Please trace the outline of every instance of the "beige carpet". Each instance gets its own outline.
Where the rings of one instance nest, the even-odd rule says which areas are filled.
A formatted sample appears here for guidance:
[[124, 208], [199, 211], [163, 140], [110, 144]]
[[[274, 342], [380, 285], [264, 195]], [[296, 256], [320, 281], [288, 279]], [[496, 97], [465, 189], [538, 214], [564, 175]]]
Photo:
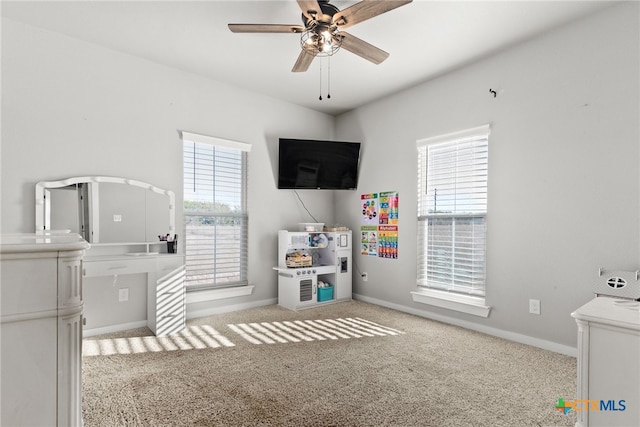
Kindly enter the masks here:
[[572, 426], [576, 422], [574, 414], [564, 415], [554, 407], [559, 397], [575, 399], [576, 362], [573, 358], [357, 301], [351, 301], [295, 312], [274, 305], [192, 320], [182, 334], [164, 338], [154, 338], [146, 328], [88, 338], [83, 342], [83, 414], [85, 426], [475, 426]]

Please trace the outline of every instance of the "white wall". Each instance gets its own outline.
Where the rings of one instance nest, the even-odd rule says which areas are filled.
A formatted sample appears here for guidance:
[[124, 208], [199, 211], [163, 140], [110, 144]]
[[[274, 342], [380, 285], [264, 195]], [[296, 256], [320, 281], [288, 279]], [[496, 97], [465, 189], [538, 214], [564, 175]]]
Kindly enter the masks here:
[[[278, 136], [290, 137], [332, 139], [333, 135], [333, 117], [225, 85], [51, 32], [3, 18], [2, 23], [2, 93], [1, 228], [3, 233], [34, 231], [34, 186], [39, 181], [89, 175], [122, 176], [150, 183], [176, 192], [178, 207], [182, 202], [182, 148], [177, 131], [184, 130], [251, 143], [249, 182], [249, 283], [257, 285], [251, 297], [224, 300], [217, 304], [240, 304], [273, 299], [277, 296], [276, 275], [271, 266], [276, 265], [277, 230], [311, 220], [292, 192], [277, 190], [274, 172], [277, 161], [276, 147]], [[333, 196], [331, 192], [303, 192], [299, 192], [309, 209], [319, 220], [329, 223], [334, 221]], [[182, 215], [177, 213], [178, 231], [182, 223]], [[142, 300], [131, 305], [146, 303]]]
[[[359, 226], [359, 194], [397, 189], [400, 193], [399, 260], [388, 260], [355, 255], [359, 270], [368, 272], [369, 280], [365, 284], [357, 274], [354, 278], [354, 293], [399, 308], [487, 330], [502, 331], [509, 335], [519, 334], [570, 347], [576, 346], [576, 327], [570, 313], [590, 299], [599, 268], [640, 269], [640, 211], [639, 4], [634, 2], [611, 8], [482, 61], [338, 117], [336, 132], [339, 139], [364, 141], [358, 194], [336, 194], [337, 219], [357, 230]], [[491, 123], [488, 228], [487, 303], [493, 307], [488, 320], [412, 302], [409, 291], [416, 289], [416, 140], [481, 125]], [[542, 315], [527, 314], [529, 298], [541, 299]], [[490, 87], [500, 92], [495, 100], [489, 93]]]
[[[10, 20], [2, 19], [2, 122], [0, 220], [2, 232], [33, 232], [35, 182], [77, 175], [109, 175], [130, 177], [175, 191], [181, 203], [181, 147], [176, 131], [180, 129], [251, 143], [249, 188], [250, 212], [249, 281], [257, 286], [253, 296], [196, 305], [193, 310], [258, 303], [276, 297], [276, 276], [271, 269], [276, 257], [276, 231], [310, 219], [292, 192], [276, 190], [274, 174], [277, 137], [328, 138], [363, 141], [359, 190], [354, 192], [300, 191], [308, 208], [320, 221], [342, 223], [359, 230], [359, 194], [389, 190], [400, 191], [400, 259], [386, 260], [355, 256], [357, 268], [370, 274], [366, 284], [354, 275], [354, 292], [367, 298], [411, 311], [513, 334], [519, 334], [575, 347], [575, 324], [568, 314], [589, 299], [598, 266], [636, 270], [640, 263], [640, 179], [638, 2], [614, 7], [478, 63], [341, 116], [334, 123], [334, 118]], [[415, 288], [416, 256], [416, 140], [491, 122], [488, 264], [487, 302], [494, 308], [488, 320], [412, 303], [409, 292]], [[527, 314], [527, 299], [542, 299], [542, 316]], [[488, 94], [491, 87], [502, 91], [495, 100]]]

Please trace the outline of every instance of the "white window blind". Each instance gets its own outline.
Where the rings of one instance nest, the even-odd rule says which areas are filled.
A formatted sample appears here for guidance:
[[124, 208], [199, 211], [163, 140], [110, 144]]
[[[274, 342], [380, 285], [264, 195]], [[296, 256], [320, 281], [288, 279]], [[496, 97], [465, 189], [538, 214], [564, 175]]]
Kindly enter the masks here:
[[489, 126], [485, 126], [418, 142], [418, 285], [453, 292], [481, 296], [485, 295], [487, 185], [488, 171], [488, 146]]
[[247, 169], [247, 152], [251, 146], [245, 144], [183, 132], [184, 205], [186, 285], [190, 289], [243, 285], [247, 284], [247, 247], [248, 219], [246, 193]]

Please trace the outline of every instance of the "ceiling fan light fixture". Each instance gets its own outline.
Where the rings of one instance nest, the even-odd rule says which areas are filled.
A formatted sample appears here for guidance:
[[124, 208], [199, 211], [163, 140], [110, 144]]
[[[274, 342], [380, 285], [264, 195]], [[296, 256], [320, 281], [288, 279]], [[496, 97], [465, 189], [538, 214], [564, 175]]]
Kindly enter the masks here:
[[338, 34], [338, 29], [320, 28], [307, 29], [302, 33], [300, 42], [302, 49], [316, 56], [331, 56], [339, 50], [343, 39]]
[[388, 58], [388, 53], [346, 32], [339, 32], [357, 24], [375, 17], [412, 2], [414, 0], [360, 0], [341, 10], [328, 2], [331, 0], [296, 0], [301, 12], [302, 25], [260, 24], [228, 24], [229, 29], [235, 33], [292, 33], [301, 34], [300, 44], [301, 49], [291, 72], [306, 72], [316, 56], [325, 56], [329, 57], [334, 54], [341, 48], [375, 64], [379, 64]]

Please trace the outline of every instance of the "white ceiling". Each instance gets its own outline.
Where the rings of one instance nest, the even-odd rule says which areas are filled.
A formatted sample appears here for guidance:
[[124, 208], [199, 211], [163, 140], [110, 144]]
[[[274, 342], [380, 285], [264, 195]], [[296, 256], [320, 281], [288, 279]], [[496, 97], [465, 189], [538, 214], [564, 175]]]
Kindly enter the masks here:
[[[345, 50], [338, 51], [330, 60], [331, 99], [327, 99], [327, 59], [316, 58], [306, 73], [292, 73], [291, 69], [299, 53], [299, 36], [294, 34], [234, 34], [227, 28], [227, 23], [301, 24], [301, 12], [295, 0], [265, 1], [71, 1], [15, 2], [2, 0], [2, 15], [8, 18], [74, 37], [229, 84], [330, 114], [337, 115], [379, 98], [428, 80], [585, 15], [612, 5], [612, 1], [441, 1], [419, 0], [353, 26], [348, 32], [390, 53], [390, 57], [380, 65], [375, 65]], [[343, 10], [357, 1], [333, 0], [332, 4]], [[323, 100], [319, 101], [320, 89], [320, 63], [322, 67]]]

